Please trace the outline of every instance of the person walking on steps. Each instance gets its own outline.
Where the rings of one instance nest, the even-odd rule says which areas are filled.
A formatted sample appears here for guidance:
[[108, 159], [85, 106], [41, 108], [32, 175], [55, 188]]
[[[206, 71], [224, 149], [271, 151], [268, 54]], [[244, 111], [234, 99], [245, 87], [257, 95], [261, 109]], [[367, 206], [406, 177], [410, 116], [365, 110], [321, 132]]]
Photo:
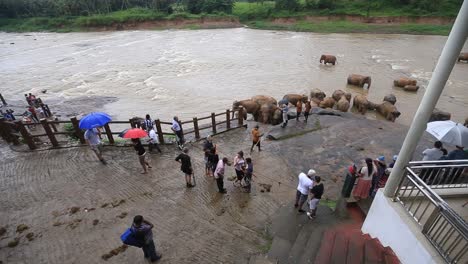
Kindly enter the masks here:
[[257, 145], [259, 153], [261, 150], [260, 141], [263, 134], [260, 134], [259, 127], [257, 124], [251, 132], [252, 136], [252, 145], [250, 151], [251, 153], [256, 145]]
[[191, 179], [193, 175], [193, 171], [190, 157], [188, 154], [188, 148], [184, 148], [182, 153], [177, 156], [175, 160], [180, 163], [181, 163], [181, 171], [185, 174], [186, 186], [187, 188], [191, 188], [195, 186], [193, 185], [192, 184]]
[[143, 169], [143, 173], [142, 171], [141, 174], [147, 174], [148, 172], [147, 168], [152, 168], [146, 159], [146, 153], [145, 149], [142, 144], [140, 140], [141, 139], [132, 139], [132, 143], [134, 144], [134, 148], [139, 158], [139, 161]]
[[178, 143], [179, 148], [182, 149], [183, 149], [184, 140], [182, 132], [182, 129], [180, 125], [179, 120], [177, 116], [174, 116], [172, 123], [171, 130], [176, 134], [176, 138]]
[[158, 144], [159, 142], [158, 137], [154, 129], [155, 128], [151, 128], [151, 130], [149, 130], [149, 138], [150, 138], [148, 147], [150, 152], [152, 152], [153, 148], [156, 148], [160, 154], [161, 153], [162, 153], [161, 149], [160, 149]]
[[322, 182], [321, 184], [321, 177], [319, 176], [315, 176], [315, 183], [311, 190], [311, 197], [309, 203], [309, 212], [307, 212], [307, 216], [311, 219], [314, 219], [316, 216], [317, 207], [324, 192], [324, 187]]
[[230, 166], [230, 163], [229, 163], [227, 158], [225, 157], [221, 160], [219, 160], [214, 173], [214, 176], [216, 180], [218, 189], [218, 192], [223, 194], [228, 192], [226, 190], [224, 187], [224, 182], [223, 180], [225, 171], [225, 167], [226, 165]]
[[307, 172], [307, 176], [305, 173], [301, 172], [298, 177], [299, 182], [298, 185], [296, 194], [296, 198], [295, 202], [294, 207], [297, 208], [299, 213], [304, 213], [306, 212], [302, 209], [303, 205], [307, 199], [310, 191], [313, 187], [313, 178], [316, 174], [315, 170], [311, 169]]
[[138, 215], [134, 217], [133, 223], [131, 229], [136, 235], [136, 237], [144, 241], [142, 248], [144, 253], [144, 257], [152, 262], [155, 262], [161, 259], [162, 255], [157, 253], [153, 237], [152, 228], [153, 230], [154, 225], [148, 221], [144, 219], [142, 215]]
[[103, 157], [102, 154], [102, 144], [100, 140], [101, 131], [97, 128], [93, 128], [91, 129], [87, 129], [85, 133], [84, 132], [84, 137], [87, 143], [96, 155], [99, 160], [104, 164], [106, 164], [106, 162]]
[[305, 103], [305, 107], [304, 114], [305, 122], [309, 121], [308, 120], [309, 115], [311, 110], [311, 103], [312, 102], [308, 101]]
[[302, 101], [299, 100], [296, 104], [296, 121], [299, 121], [299, 118], [302, 112]]

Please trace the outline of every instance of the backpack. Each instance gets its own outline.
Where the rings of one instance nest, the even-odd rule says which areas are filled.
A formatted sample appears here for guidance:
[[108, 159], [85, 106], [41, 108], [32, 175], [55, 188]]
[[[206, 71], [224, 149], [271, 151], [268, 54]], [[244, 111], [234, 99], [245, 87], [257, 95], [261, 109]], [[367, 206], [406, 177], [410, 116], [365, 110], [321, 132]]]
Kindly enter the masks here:
[[136, 233], [131, 229], [133, 228], [128, 228], [120, 237], [122, 241], [125, 245], [133, 246], [141, 248], [144, 244], [144, 239], [139, 238]]

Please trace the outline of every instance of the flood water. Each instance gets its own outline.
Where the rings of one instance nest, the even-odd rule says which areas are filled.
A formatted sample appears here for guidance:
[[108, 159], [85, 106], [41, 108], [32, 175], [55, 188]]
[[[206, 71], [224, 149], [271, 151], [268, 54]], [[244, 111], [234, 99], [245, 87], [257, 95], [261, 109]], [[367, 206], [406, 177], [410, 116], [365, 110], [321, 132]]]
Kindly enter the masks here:
[[[48, 93], [40, 96], [45, 100], [52, 98], [72, 99], [81, 96], [114, 96], [120, 100], [103, 106], [102, 110], [112, 114], [115, 119], [125, 120], [133, 116], [142, 116], [147, 113], [167, 121], [176, 113], [184, 120], [229, 108], [234, 100], [246, 99], [259, 94], [267, 94], [279, 99], [286, 93], [308, 93], [312, 88], [320, 88], [329, 95], [337, 88], [357, 94], [367, 94], [370, 100], [380, 102], [385, 94], [394, 93], [397, 97], [397, 106], [402, 114], [397, 122], [405, 124], [410, 123], [424, 92], [447, 37], [437, 36], [349, 34], [325, 34], [252, 30], [245, 28], [205, 30], [137, 31], [82, 33], [36, 33], [24, 34], [0, 33], [0, 91], [7, 98], [22, 99], [25, 92], [37, 93], [46, 88]], [[438, 104], [438, 108], [452, 113], [452, 119], [461, 122], [467, 117], [468, 97], [468, 64], [456, 63], [449, 81]], [[417, 79], [422, 88], [416, 93], [406, 92], [392, 86], [393, 80], [400, 77], [411, 77]], [[373, 78], [370, 90], [345, 85], [349, 73], [369, 75]], [[324, 66], [319, 64], [320, 54], [335, 54], [339, 60], [336, 66]], [[371, 112], [368, 117], [377, 118]]]

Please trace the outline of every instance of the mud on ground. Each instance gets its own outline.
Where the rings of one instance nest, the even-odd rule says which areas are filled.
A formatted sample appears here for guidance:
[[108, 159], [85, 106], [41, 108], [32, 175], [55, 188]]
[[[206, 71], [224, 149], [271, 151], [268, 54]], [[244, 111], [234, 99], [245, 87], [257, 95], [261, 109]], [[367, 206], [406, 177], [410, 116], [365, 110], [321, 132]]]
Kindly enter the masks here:
[[[251, 155], [257, 177], [251, 194], [243, 193], [229, 181], [224, 182], [229, 192], [225, 195], [219, 194], [214, 179], [205, 176], [201, 142], [188, 144], [194, 165], [197, 187], [190, 189], [185, 188], [184, 177], [174, 159], [178, 152], [173, 145], [163, 146], [163, 154], [150, 154], [152, 167], [148, 175], [141, 175], [138, 159], [132, 148], [104, 147], [104, 156], [109, 164], [104, 165], [97, 161], [93, 153], [86, 147], [30, 152], [13, 152], [2, 142], [0, 149], [0, 193], [0, 226], [6, 229], [0, 237], [0, 260], [4, 263], [146, 263], [140, 249], [131, 247], [124, 249], [119, 237], [131, 223], [134, 215], [141, 214], [155, 225], [154, 231], [157, 248], [163, 255], [162, 263], [246, 263], [250, 256], [267, 251], [271, 242], [268, 233], [268, 224], [281, 204], [293, 204], [297, 173], [313, 168], [323, 177], [326, 190], [324, 199], [336, 199], [340, 189], [345, 167], [366, 157], [384, 155], [389, 159], [400, 147], [407, 128], [390, 122], [368, 120], [352, 114], [343, 116], [320, 116], [312, 115], [307, 124], [291, 120], [287, 128], [260, 126], [263, 133], [273, 135], [281, 140], [262, 142], [262, 152], [254, 151]], [[249, 122], [249, 128], [235, 130], [213, 137], [221, 157], [227, 156], [231, 161], [237, 151], [242, 150], [249, 156], [250, 140], [250, 129], [254, 123]], [[234, 175], [233, 167], [227, 167], [226, 178]], [[420, 145], [421, 149], [431, 143], [425, 137]], [[18, 225], [28, 226], [27, 231], [17, 232]], [[14, 247], [8, 247], [9, 242], [18, 242]], [[264, 191], [267, 186], [271, 185], [270, 192]]]

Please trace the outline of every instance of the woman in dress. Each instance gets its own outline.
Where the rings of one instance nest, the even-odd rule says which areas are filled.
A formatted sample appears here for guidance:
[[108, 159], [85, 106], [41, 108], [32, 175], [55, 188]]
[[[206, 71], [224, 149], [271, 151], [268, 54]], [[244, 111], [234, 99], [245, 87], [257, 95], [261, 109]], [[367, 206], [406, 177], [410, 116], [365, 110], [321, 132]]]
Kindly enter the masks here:
[[358, 182], [356, 186], [353, 191], [353, 195], [356, 200], [365, 199], [369, 196], [369, 194], [371, 187], [372, 183], [372, 179], [375, 173], [375, 172], [372, 159], [368, 158], [365, 159], [366, 166], [363, 167], [359, 170], [358, 175]]

